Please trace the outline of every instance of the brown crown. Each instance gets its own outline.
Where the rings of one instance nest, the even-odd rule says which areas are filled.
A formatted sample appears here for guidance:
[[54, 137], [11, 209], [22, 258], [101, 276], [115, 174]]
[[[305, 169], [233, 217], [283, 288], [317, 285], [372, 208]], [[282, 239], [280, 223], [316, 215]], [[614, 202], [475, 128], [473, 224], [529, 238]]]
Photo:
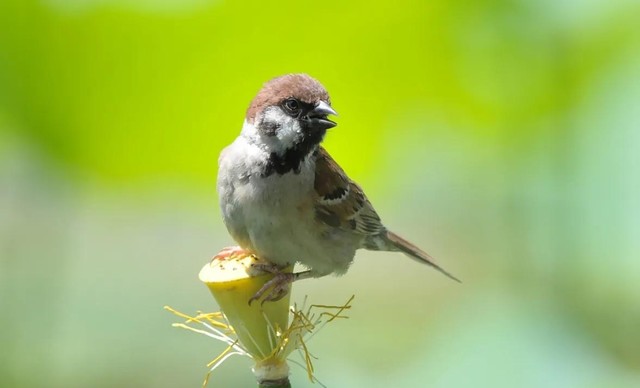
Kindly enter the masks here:
[[262, 88], [257, 95], [252, 101], [247, 111], [246, 117], [249, 122], [253, 122], [257, 114], [267, 107], [279, 104], [286, 99], [292, 97], [307, 103], [315, 103], [321, 100], [329, 102], [329, 96], [326, 90], [318, 81], [306, 74], [289, 74], [272, 79], [264, 84]]

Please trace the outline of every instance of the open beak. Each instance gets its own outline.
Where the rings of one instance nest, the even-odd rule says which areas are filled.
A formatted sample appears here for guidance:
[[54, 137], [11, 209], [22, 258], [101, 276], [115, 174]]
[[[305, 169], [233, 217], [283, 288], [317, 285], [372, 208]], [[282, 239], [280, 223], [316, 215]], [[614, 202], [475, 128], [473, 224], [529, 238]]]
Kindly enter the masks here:
[[309, 113], [308, 115], [311, 126], [315, 129], [320, 130], [326, 130], [334, 127], [338, 124], [326, 118], [328, 115], [332, 115], [337, 116], [337, 113], [330, 105], [323, 101], [319, 101], [315, 106]]

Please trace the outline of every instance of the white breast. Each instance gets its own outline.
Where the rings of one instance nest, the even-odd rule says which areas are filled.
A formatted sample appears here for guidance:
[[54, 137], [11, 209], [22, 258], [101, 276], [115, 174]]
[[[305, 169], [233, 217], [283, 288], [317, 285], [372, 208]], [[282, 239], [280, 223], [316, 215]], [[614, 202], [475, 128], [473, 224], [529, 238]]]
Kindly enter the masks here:
[[281, 175], [274, 173], [266, 177], [261, 174], [269, 153], [241, 136], [224, 151], [220, 159], [220, 168], [218, 178], [218, 188], [222, 213], [228, 229], [232, 236], [243, 248], [251, 250], [261, 257], [278, 264], [299, 262], [313, 269], [318, 277], [335, 271], [344, 272], [352, 260], [356, 250], [354, 246], [343, 247], [322, 237], [315, 220], [314, 201], [315, 160], [311, 155], [302, 163], [299, 173], [291, 172]]

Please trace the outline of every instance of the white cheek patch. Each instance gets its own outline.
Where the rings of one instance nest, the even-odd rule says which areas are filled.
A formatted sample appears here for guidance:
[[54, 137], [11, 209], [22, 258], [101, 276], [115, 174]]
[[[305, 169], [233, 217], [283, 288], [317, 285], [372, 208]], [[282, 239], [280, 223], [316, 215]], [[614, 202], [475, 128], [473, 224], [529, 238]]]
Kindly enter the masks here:
[[258, 146], [264, 151], [269, 153], [274, 152], [282, 155], [287, 149], [291, 149], [302, 140], [303, 134], [298, 120], [286, 114], [279, 107], [270, 107], [265, 109], [260, 120], [264, 123], [276, 123], [275, 135], [265, 133], [252, 124], [245, 120], [242, 131], [242, 136], [246, 138], [249, 142]]
[[295, 120], [293, 118], [287, 117], [287, 119], [281, 126], [277, 132], [277, 138], [284, 144], [288, 146], [292, 145], [298, 141], [302, 135], [301, 129], [299, 123]]
[[302, 132], [298, 121], [286, 114], [276, 107], [272, 107], [265, 110], [262, 120], [278, 123], [279, 127], [276, 131], [276, 138], [266, 139], [273, 151], [280, 153], [292, 147], [299, 142], [302, 136]]
[[280, 115], [281, 115], [279, 111], [281, 109], [274, 107], [269, 107], [264, 110], [262, 117], [262, 121], [278, 122], [281, 120]]

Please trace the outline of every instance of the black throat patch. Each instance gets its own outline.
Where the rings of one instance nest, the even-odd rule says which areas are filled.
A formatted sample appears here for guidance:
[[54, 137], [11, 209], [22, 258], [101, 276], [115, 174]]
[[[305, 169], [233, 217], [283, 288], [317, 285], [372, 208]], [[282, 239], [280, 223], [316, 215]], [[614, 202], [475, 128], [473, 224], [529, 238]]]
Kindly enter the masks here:
[[314, 152], [324, 137], [326, 130], [316, 131], [309, 132], [303, 128], [304, 135], [301, 140], [281, 154], [274, 152], [270, 154], [261, 175], [267, 177], [275, 173], [282, 175], [291, 172], [295, 174], [300, 174], [302, 163], [310, 153]]

